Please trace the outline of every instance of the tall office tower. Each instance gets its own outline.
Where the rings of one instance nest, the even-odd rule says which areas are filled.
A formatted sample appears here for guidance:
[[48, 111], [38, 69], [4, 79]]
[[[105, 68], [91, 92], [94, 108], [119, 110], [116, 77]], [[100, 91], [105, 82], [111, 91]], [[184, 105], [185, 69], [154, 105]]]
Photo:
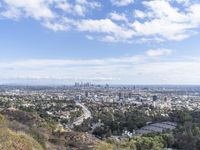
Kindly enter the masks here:
[[132, 98], [132, 93], [130, 92], [129, 91], [128, 98]]
[[85, 93], [85, 97], [89, 97], [89, 92], [87, 90]]
[[153, 101], [157, 101], [158, 99], [158, 98], [155, 94], [153, 97]]
[[123, 100], [124, 98], [124, 93], [121, 92], [117, 95], [119, 96], [119, 100]]

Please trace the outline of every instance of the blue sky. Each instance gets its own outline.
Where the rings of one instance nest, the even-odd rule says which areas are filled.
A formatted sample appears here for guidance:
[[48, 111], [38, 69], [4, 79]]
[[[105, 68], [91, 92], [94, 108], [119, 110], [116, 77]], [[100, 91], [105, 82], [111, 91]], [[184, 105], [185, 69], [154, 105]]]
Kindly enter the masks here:
[[199, 49], [200, 35], [200, 1], [196, 0], [28, 0], [0, 0], [0, 73], [0, 83], [14, 83], [61, 84], [65, 84], [82, 81], [87, 82], [121, 84], [200, 84], [200, 53]]

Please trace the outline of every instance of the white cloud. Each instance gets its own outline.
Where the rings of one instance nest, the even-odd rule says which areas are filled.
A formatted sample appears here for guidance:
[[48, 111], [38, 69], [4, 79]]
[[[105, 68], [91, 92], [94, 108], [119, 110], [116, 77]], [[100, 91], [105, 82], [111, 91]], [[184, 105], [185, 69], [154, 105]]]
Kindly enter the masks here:
[[72, 11], [73, 7], [70, 3], [69, 3], [66, 1], [58, 1], [55, 6], [55, 7], [64, 11], [65, 12], [72, 12], [73, 10]]
[[79, 31], [90, 32], [102, 33], [107, 34], [102, 36], [102, 39], [107, 40], [111, 42], [116, 41], [124, 41], [129, 39], [132, 38], [132, 37], [134, 33], [132, 30], [129, 30], [120, 26], [119, 26], [115, 23], [109, 19], [93, 20], [89, 19], [91, 20], [83, 20], [79, 22], [76, 23], [76, 27]]
[[112, 20], [119, 21], [123, 21], [127, 22], [128, 20], [125, 14], [123, 13], [119, 13], [113, 12], [109, 14], [109, 15]]
[[53, 18], [55, 17], [55, 13], [49, 8], [49, 5], [53, 3], [52, 2], [51, 0], [16, 0], [15, 1], [11, 0], [4, 0], [4, 3], [6, 3], [7, 7], [6, 11], [1, 14], [5, 16], [6, 17], [12, 18], [27, 17], [31, 17], [37, 20], [42, 19], [48, 19]]
[[95, 1], [81, 0], [75, 0], [74, 4], [67, 2], [69, 1], [63, 0], [59, 0], [61, 1], [56, 1], [55, 4], [56, 6], [55, 7], [60, 9], [64, 11], [65, 13], [69, 13], [80, 16], [85, 16], [89, 9], [93, 9], [100, 8], [101, 6], [101, 4]]
[[198, 67], [200, 67], [200, 62], [198, 61], [194, 62], [188, 61], [186, 61], [182, 60], [184, 61], [167, 62], [147, 63], [139, 65], [138, 64], [135, 68], [134, 66], [134, 74], [136, 77], [136, 78], [140, 79], [140, 82], [142, 82], [146, 84], [148, 83], [153, 84], [200, 84], [200, 79], [199, 74], [200, 76], [200, 71], [198, 71]]
[[135, 10], [134, 13], [134, 17], [137, 18], [142, 18], [142, 19], [146, 17], [148, 15], [144, 12], [139, 10]]
[[[66, 15], [71, 15], [80, 16], [84, 17], [89, 10], [94, 9], [101, 7], [100, 3], [96, 2], [97, 1], [79, 0], [75, 0], [74, 3], [69, 3], [68, 1], [64, 0], [14, 0], [16, 1], [10, 0], [2, 0], [3, 4], [2, 2], [3, 7], [0, 12], [0, 16], [2, 16], [8, 18], [18, 20], [16, 19], [27, 18], [32, 18], [36, 20], [38, 20], [46, 27], [55, 31], [60, 31], [58, 30], [65, 31], [70, 25], [71, 24], [66, 24], [65, 21], [66, 19], [70, 20], [69, 19]], [[59, 9], [61, 11], [56, 11]], [[66, 25], [68, 27], [63, 27]]]
[[[171, 40], [176, 41], [182, 40], [190, 37], [195, 34], [197, 34], [200, 27], [200, 3], [193, 1], [185, 0], [187, 1], [179, 0], [154, 0], [144, 1], [122, 0], [111, 0], [113, 5], [122, 6], [126, 6], [134, 2], [141, 4], [145, 7], [140, 10], [138, 9], [134, 10], [134, 14], [128, 14], [128, 11], [120, 12], [116, 10], [106, 14], [103, 13], [102, 17], [95, 18], [95, 11], [100, 10], [102, 3], [96, 0], [74, 0], [70, 1], [64, 0], [2, 0], [2, 5], [0, 13], [0, 17], [8, 18], [18, 20], [25, 18], [31, 18], [37, 20], [45, 27], [54, 31], [62, 31], [73, 30], [86, 33], [86, 36], [90, 31], [90, 36], [94, 39], [106, 42], [111, 42], [144, 43], [145, 41], [150, 42], [162, 42]], [[94, 12], [93, 17], [91, 12], [91, 10]]]
[[94, 40], [94, 37], [90, 35], [86, 35], [86, 38], [90, 40]]
[[182, 40], [189, 37], [194, 34], [193, 29], [198, 28], [199, 28], [200, 24], [199, 18], [200, 16], [199, 10], [200, 4], [193, 4], [189, 6], [183, 11], [182, 11], [178, 8], [171, 5], [170, 2], [163, 0], [156, 0], [152, 1], [146, 1], [142, 3], [146, 6], [146, 8], [149, 10], [145, 13], [148, 14], [148, 19], [141, 21], [136, 20], [132, 25], [133, 28], [139, 36], [159, 36], [165, 39], [166, 40]]
[[119, 41], [115, 38], [115, 37], [107, 35], [100, 38], [100, 40], [104, 42], [108, 42], [115, 43]]
[[66, 59], [39, 59], [3, 62], [2, 60], [0, 63], [0, 80], [5, 79], [5, 75], [8, 80], [17, 79], [18, 81], [24, 79], [32, 79], [40, 81], [55, 81], [62, 84], [66, 82], [84, 81], [116, 83], [139, 84], [200, 84], [200, 58], [180, 58], [175, 61], [166, 60], [158, 59], [153, 59], [146, 55], [136, 55], [134, 56], [122, 57], [95, 59], [80, 59], [76, 60]]
[[191, 0], [174, 0], [178, 3], [182, 3], [187, 6], [188, 5], [191, 3]]
[[54, 31], [66, 31], [68, 29], [67, 26], [59, 23], [54, 23], [46, 22], [45, 21], [44, 26]]
[[87, 9], [95, 9], [101, 7], [101, 4], [95, 1], [81, 0], [76, 0], [76, 3], [74, 7], [73, 5], [73, 12], [78, 15], [83, 16], [85, 16], [87, 11], [89, 10]]
[[75, 13], [81, 16], [84, 16], [86, 11], [86, 8], [81, 6], [82, 5], [75, 5], [74, 9]]
[[71, 29], [72, 25], [74, 24], [74, 20], [69, 19], [65, 17], [64, 17], [60, 18], [61, 19], [54, 21], [56, 20], [47, 20], [42, 23], [44, 27], [45, 27], [56, 32], [57, 31], [69, 31], [67, 30]]
[[118, 7], [122, 6], [126, 6], [134, 2], [134, 0], [111, 0], [111, 3], [116, 6], [120, 6]]
[[172, 50], [168, 49], [152, 49], [146, 52], [147, 56], [154, 57], [167, 56], [172, 54]]

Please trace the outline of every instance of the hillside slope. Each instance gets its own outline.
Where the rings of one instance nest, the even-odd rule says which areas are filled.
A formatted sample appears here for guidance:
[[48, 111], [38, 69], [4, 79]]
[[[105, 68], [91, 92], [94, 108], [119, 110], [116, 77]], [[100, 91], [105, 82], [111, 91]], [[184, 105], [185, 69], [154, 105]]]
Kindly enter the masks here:
[[96, 149], [96, 146], [104, 144], [105, 143], [96, 138], [92, 135], [85, 133], [76, 132], [69, 129], [69, 130], [60, 129], [55, 126], [51, 125], [42, 118], [36, 114], [14, 109], [6, 109], [1, 111], [0, 120], [0, 150], [37, 150], [69, 150], [91, 150]]
[[12, 130], [7, 127], [9, 126], [7, 126], [9, 122], [7, 121], [3, 115], [0, 115], [0, 150], [43, 150], [42, 146], [35, 140], [30, 136], [27, 134], [22, 132], [18, 132], [12, 131]]

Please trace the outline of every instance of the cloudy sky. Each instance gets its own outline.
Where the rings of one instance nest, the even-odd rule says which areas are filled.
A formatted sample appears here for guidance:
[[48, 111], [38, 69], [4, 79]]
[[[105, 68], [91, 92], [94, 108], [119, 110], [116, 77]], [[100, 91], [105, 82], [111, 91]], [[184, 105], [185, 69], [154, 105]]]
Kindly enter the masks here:
[[13, 83], [62, 84], [72, 83], [78, 81], [86, 81], [98, 83], [127, 84], [200, 84], [200, 0], [0, 0], [0, 83]]

